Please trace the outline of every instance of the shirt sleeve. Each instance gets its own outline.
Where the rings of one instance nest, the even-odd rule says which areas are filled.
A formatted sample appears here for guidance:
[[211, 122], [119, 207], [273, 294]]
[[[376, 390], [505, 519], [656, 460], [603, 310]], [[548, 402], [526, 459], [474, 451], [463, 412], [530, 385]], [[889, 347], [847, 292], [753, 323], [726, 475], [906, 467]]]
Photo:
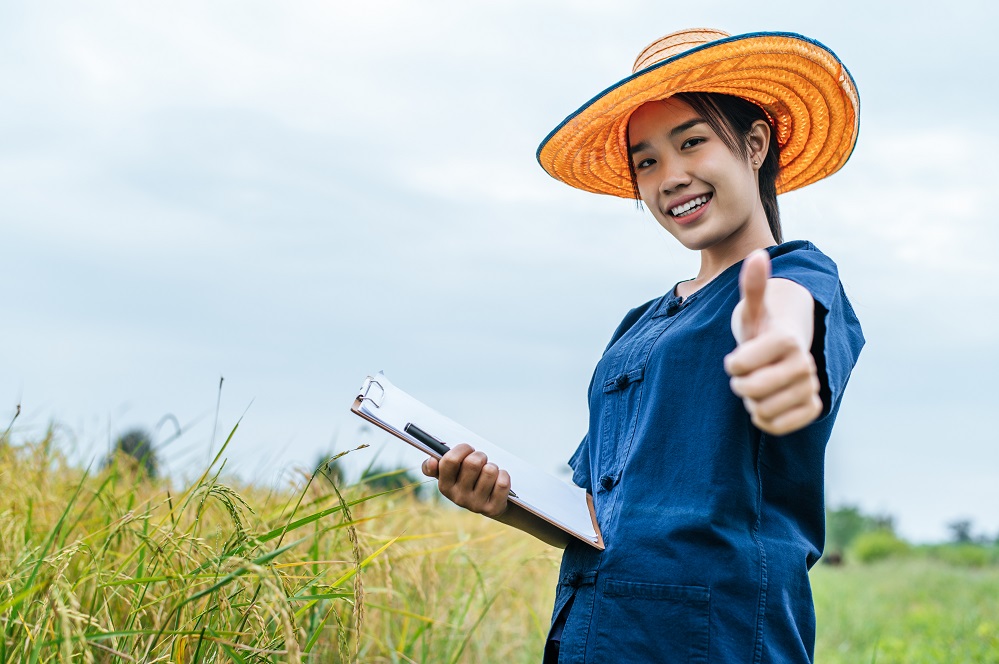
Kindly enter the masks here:
[[815, 329], [812, 349], [821, 383], [820, 395], [823, 402], [822, 418], [834, 411], [841, 398], [850, 375], [865, 341], [859, 321], [843, 289], [835, 263], [809, 242], [790, 242], [771, 248], [772, 276], [792, 281], [808, 289], [815, 302]]
[[590, 472], [588, 441], [588, 437], [584, 436], [576, 450], [570, 458], [568, 462], [573, 471], [572, 480], [576, 486], [586, 489], [589, 493], [593, 494]]

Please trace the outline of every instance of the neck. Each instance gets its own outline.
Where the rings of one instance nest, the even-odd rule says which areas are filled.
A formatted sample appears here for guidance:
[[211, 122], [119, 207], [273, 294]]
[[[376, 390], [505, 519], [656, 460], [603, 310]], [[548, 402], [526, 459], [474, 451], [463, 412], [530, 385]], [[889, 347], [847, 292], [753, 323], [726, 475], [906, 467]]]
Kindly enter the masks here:
[[776, 242], [763, 213], [762, 220], [756, 219], [751, 223], [743, 225], [724, 241], [700, 251], [701, 263], [696, 279], [684, 283], [683, 295], [692, 293], [711, 281], [731, 266], [743, 260], [754, 250], [775, 245]]

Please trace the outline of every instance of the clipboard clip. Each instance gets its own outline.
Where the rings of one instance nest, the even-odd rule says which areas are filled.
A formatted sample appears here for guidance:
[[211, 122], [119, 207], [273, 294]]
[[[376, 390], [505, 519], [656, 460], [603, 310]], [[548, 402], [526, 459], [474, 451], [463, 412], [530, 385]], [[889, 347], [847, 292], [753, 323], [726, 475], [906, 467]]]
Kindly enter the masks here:
[[[368, 376], [362, 385], [357, 398], [363, 401], [370, 401], [376, 408], [380, 408], [386, 392], [384, 386], [378, 382], [377, 377]], [[376, 396], [372, 396], [373, 387], [378, 389], [375, 390]]]

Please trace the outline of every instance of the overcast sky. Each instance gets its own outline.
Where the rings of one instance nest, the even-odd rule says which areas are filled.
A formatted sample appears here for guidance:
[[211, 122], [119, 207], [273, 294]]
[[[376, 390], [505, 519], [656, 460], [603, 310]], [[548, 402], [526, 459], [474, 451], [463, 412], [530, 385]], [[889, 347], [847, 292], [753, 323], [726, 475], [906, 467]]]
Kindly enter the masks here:
[[996, 8], [981, 2], [919, 3], [794, 3], [583, 1], [460, 2], [384, 0], [273, 3], [224, 1], [13, 2], [0, 4], [0, 425], [21, 405], [15, 439], [36, 439], [51, 423], [82, 462], [104, 453], [109, 440], [134, 425], [151, 429], [168, 413], [190, 429], [162, 452], [173, 474], [200, 471], [210, 452], [219, 379], [224, 376], [215, 447], [245, 412], [226, 465], [246, 478], [283, 483], [326, 451], [370, 442], [374, 448], [351, 455], [355, 470], [373, 459], [416, 465], [419, 457], [363, 428], [347, 408], [365, 375], [382, 369], [397, 385], [496, 442], [557, 472], [586, 431], [586, 384], [605, 343], [625, 312], [696, 273], [697, 261], [630, 202], [575, 191], [549, 178], [533, 159], [539, 140], [579, 105], [626, 74], [640, 49], [670, 30], [706, 25], [736, 33], [763, 30], [798, 31], [831, 47], [852, 71], [861, 95], [861, 135], [856, 151], [839, 175], [780, 198], [786, 238], [809, 238], [835, 259], [869, 340], [852, 379], [828, 453], [828, 500], [895, 515], [902, 534], [918, 540], [943, 539], [950, 521], [970, 517], [979, 531], [999, 535], [999, 358], [996, 160]]

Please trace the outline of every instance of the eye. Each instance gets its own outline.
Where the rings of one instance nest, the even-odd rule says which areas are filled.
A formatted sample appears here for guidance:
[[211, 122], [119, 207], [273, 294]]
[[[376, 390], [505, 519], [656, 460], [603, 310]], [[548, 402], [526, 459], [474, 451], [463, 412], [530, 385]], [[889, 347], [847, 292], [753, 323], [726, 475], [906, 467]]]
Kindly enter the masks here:
[[706, 139], [702, 137], [695, 137], [685, 140], [681, 145], [681, 149], [684, 149], [692, 147], [704, 142]]
[[655, 160], [651, 158], [646, 158], [636, 162], [634, 167], [636, 171], [644, 169], [649, 167], [655, 164]]

